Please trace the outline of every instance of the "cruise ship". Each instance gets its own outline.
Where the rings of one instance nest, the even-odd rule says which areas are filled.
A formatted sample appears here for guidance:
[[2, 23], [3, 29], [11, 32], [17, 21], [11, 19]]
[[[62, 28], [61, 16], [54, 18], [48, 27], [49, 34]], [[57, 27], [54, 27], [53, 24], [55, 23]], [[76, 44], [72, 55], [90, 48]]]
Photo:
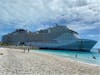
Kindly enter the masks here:
[[35, 32], [31, 32], [23, 29], [17, 29], [17, 30], [13, 32], [3, 36], [2, 38], [2, 42], [15, 45], [21, 45], [23, 44], [27, 46], [33, 46], [37, 47], [41, 49], [45, 49], [60, 50], [66, 50], [81, 51], [90, 51], [97, 42], [98, 41], [87, 39], [82, 39], [79, 37], [79, 33], [70, 29], [66, 26], [56, 25], [56, 26], [41, 30]]

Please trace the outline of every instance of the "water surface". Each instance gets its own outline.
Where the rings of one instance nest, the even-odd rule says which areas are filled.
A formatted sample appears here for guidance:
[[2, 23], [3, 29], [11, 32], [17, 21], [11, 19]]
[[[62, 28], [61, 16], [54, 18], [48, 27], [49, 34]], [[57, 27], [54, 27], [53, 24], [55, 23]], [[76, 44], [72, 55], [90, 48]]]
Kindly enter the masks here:
[[57, 55], [68, 58], [72, 58], [71, 59], [80, 61], [93, 64], [100, 65], [100, 54], [99, 53], [91, 52], [85, 52], [75, 51], [61, 50], [34, 50], [32, 51], [38, 52], [47, 53]]

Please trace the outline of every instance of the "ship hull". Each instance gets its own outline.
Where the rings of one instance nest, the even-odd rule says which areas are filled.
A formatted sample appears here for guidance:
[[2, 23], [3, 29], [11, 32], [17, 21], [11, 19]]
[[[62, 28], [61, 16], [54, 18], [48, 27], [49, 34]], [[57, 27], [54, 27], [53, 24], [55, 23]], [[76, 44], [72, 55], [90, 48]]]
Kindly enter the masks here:
[[69, 44], [66, 42], [66, 44], [62, 44], [56, 43], [55, 44], [51, 43], [52, 44], [48, 43], [50, 44], [46, 43], [46, 44], [41, 43], [35, 44], [34, 42], [34, 46], [36, 46], [41, 49], [45, 49], [58, 50], [65, 50], [78, 51], [83, 51], [87, 52], [91, 51], [92, 47], [96, 44], [96, 41], [92, 40], [84, 39], [79, 39]]
[[70, 44], [62, 46], [59, 47], [59, 49], [69, 50], [76, 51], [84, 51], [88, 52], [91, 51], [91, 50], [93, 47], [97, 42], [97, 41], [85, 39], [82, 39], [78, 40]]

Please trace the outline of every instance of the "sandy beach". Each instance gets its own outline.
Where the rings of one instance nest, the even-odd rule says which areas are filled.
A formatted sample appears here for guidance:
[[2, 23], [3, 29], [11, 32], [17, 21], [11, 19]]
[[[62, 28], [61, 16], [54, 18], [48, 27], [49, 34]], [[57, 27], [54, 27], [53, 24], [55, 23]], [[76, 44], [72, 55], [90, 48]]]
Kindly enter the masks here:
[[[18, 49], [2, 48], [0, 48], [0, 75], [100, 75], [100, 66], [98, 66], [90, 64], [83, 63], [69, 59], [70, 58], [63, 58], [60, 56], [52, 55], [48, 54], [38, 53], [32, 52], [32, 51], [28, 53], [29, 52], [24, 53], [24, 50]], [[2, 52], [3, 54], [3, 55], [1, 54]]]

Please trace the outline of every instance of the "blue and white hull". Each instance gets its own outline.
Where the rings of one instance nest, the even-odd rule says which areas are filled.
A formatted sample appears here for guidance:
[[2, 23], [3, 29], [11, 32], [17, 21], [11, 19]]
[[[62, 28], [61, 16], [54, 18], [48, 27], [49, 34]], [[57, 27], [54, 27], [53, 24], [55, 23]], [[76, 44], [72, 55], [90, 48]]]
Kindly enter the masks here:
[[82, 39], [78, 40], [70, 44], [64, 45], [59, 47], [59, 49], [63, 49], [77, 51], [90, 51], [97, 42], [97, 41], [85, 39]]
[[70, 43], [67, 43], [67, 42], [63, 44], [64, 43], [56, 43], [58, 42], [54, 43], [43, 43], [37, 42], [39, 43], [35, 42], [32, 42], [31, 45], [38, 47], [41, 49], [50, 49], [57, 50], [55, 49], [60, 50], [66, 50], [79, 51], [90, 51], [92, 48], [96, 43], [97, 42], [93, 40], [83, 39], [79, 39], [81, 40], [77, 40]]

